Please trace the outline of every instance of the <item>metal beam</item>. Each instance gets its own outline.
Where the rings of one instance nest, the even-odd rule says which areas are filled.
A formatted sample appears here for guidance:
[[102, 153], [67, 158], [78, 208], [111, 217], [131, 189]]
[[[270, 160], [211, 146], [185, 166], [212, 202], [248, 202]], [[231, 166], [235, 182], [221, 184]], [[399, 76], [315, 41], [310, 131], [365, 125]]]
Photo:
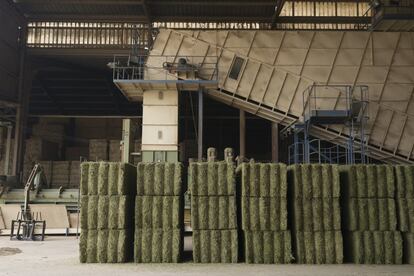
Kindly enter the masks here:
[[198, 161], [201, 162], [202, 162], [203, 152], [203, 90], [200, 88], [198, 92], [198, 137]]
[[246, 120], [245, 111], [241, 110], [239, 112], [239, 148], [240, 146], [239, 155], [239, 162], [243, 162], [243, 161], [246, 156], [246, 150], [245, 152], [246, 146]]
[[277, 0], [277, 3], [275, 7], [275, 11], [272, 17], [271, 23], [271, 27], [273, 30], [276, 26], [277, 18], [278, 18], [283, 7], [285, 3], [285, 0]]
[[276, 163], [279, 162], [279, 131], [278, 124], [274, 122], [271, 122], [271, 126], [272, 148], [272, 162]]

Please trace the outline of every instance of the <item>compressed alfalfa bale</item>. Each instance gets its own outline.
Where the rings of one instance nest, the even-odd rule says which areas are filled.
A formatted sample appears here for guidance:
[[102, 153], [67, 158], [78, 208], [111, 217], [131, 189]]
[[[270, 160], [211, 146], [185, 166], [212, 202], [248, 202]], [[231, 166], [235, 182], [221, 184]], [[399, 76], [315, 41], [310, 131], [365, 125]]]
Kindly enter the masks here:
[[107, 263], [108, 245], [108, 240], [109, 230], [104, 229], [100, 229], [99, 231], [98, 229], [97, 248], [97, 262], [102, 263]]
[[181, 229], [183, 225], [183, 198], [180, 196], [137, 196], [135, 200], [135, 229]]
[[131, 228], [133, 223], [133, 215], [132, 213], [134, 209], [134, 202], [132, 196], [110, 196], [109, 199], [108, 225], [108, 229], [124, 229]]
[[291, 250], [291, 236], [290, 231], [243, 231], [244, 241], [244, 247], [245, 263], [266, 264], [287, 264], [291, 262], [293, 258]]
[[88, 195], [88, 191], [89, 171], [89, 164], [88, 162], [84, 162], [81, 164], [80, 171], [81, 171], [80, 174], [80, 194], [84, 196], [84, 195]]
[[90, 229], [97, 229], [98, 223], [98, 208], [99, 196], [88, 196], [88, 202], [87, 207], [88, 205], [87, 212], [87, 228]]
[[241, 206], [242, 210], [241, 214], [242, 228], [244, 230], [250, 230], [254, 231], [263, 230], [267, 230], [280, 231], [287, 230], [287, 202], [286, 198], [277, 197], [241, 197]]
[[81, 229], [88, 229], [88, 196], [85, 195], [81, 195], [80, 200], [80, 225]]
[[403, 263], [406, 264], [414, 264], [414, 233], [410, 233], [402, 233], [403, 243]]
[[87, 232], [88, 236], [87, 237], [87, 251], [86, 256], [87, 254], [86, 262], [89, 263], [96, 263], [97, 261], [97, 247], [98, 235], [98, 231], [89, 229]]
[[[117, 163], [111, 162], [110, 164], [109, 162], [108, 177], [108, 185], [107, 190], [108, 188], [107, 194], [112, 196], [113, 195], [118, 195], [118, 190], [119, 170], [119, 163]], [[102, 187], [103, 190], [105, 190], [105, 187]]]
[[282, 164], [264, 163], [256, 163], [252, 162], [250, 163], [244, 163], [239, 166], [238, 170], [241, 175], [241, 196], [258, 197], [287, 197], [287, 172], [286, 165]]
[[231, 229], [237, 229], [237, 218], [236, 203], [235, 196], [191, 196], [191, 225], [193, 229], [200, 230], [208, 230]]
[[120, 195], [131, 195], [135, 196], [136, 194], [136, 167], [130, 164], [126, 163], [117, 163], [119, 167], [119, 176], [117, 186], [118, 186], [118, 190], [117, 194]]
[[98, 176], [98, 195], [103, 196], [109, 195], [108, 194], [108, 184], [109, 170], [110, 164], [107, 162], [101, 162], [99, 163]]
[[177, 263], [181, 261], [183, 249], [183, 234], [182, 230], [178, 229], [162, 230], [164, 229], [135, 229], [134, 250], [134, 259], [136, 263]]
[[414, 198], [414, 166], [404, 165], [397, 165], [399, 166], [395, 166], [396, 184], [396, 197], [399, 198]]
[[98, 196], [98, 214], [97, 229], [108, 229], [109, 208], [109, 196]]
[[137, 195], [165, 196], [175, 196], [182, 195], [183, 191], [184, 191], [182, 178], [183, 168], [181, 163], [139, 163], [137, 166]]
[[94, 161], [107, 161], [108, 159], [108, 141], [105, 139], [93, 139], [89, 140], [89, 160]]
[[229, 163], [222, 161], [218, 162], [196, 163], [194, 162], [190, 163], [189, 168], [188, 179], [189, 185], [189, 189], [192, 195], [201, 196], [216, 196], [235, 195], [235, 187], [236, 183], [235, 178], [235, 166], [233, 163]]
[[343, 196], [346, 198], [394, 198], [395, 186], [395, 180], [393, 167], [389, 165], [349, 165], [345, 166], [341, 166], [341, 185]]
[[293, 214], [292, 215], [292, 229], [295, 231], [341, 231], [341, 212], [339, 198], [296, 198], [292, 205]]
[[80, 234], [79, 247], [79, 259], [81, 263], [85, 263], [87, 262], [87, 258], [88, 234], [88, 230], [84, 229], [83, 228]]
[[193, 261], [196, 263], [237, 263], [238, 259], [238, 234], [237, 230], [193, 230]]
[[98, 193], [98, 184], [99, 166], [101, 164], [97, 163], [93, 163], [91, 162], [89, 163], [88, 180], [88, 195], [97, 195]]
[[339, 169], [337, 165], [323, 164], [302, 164], [300, 165], [292, 165], [288, 167], [288, 177], [291, 184], [292, 182], [292, 192], [291, 194], [293, 198], [338, 198], [340, 195], [340, 184]]
[[296, 262], [302, 264], [339, 264], [343, 263], [343, 240], [341, 231], [318, 231], [316, 232], [311, 231], [307, 232], [292, 232], [295, 240], [293, 241], [295, 258]]
[[345, 259], [346, 261], [358, 264], [402, 264], [403, 246], [401, 233], [398, 231], [355, 231], [353, 232], [347, 232], [344, 234], [345, 240]]
[[398, 215], [398, 230], [402, 231], [403, 232], [414, 232], [414, 198], [412, 199], [398, 198], [396, 201], [397, 205]]
[[397, 215], [395, 203], [394, 199], [383, 198], [379, 199], [371, 198], [352, 198], [344, 200], [344, 229], [350, 231], [392, 231], [397, 229]]

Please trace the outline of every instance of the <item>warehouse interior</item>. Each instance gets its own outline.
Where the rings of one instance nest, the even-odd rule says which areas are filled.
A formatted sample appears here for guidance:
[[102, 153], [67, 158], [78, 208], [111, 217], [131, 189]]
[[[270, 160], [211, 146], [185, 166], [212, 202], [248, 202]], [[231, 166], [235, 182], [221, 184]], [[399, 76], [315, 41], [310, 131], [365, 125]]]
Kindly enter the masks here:
[[[195, 1], [141, 0], [0, 0], [0, 263], [12, 262], [21, 254], [28, 265], [24, 268], [13, 265], [5, 272], [16, 276], [36, 265], [28, 253], [46, 243], [45, 259], [55, 254], [54, 263], [69, 258], [76, 266], [55, 265], [63, 275], [105, 273], [157, 273], [177, 276], [186, 268], [138, 267], [143, 263], [343, 264], [388, 264], [373, 271], [357, 265], [338, 269], [340, 274], [370, 275], [382, 271], [413, 275], [414, 256], [414, 0], [372, 0], [262, 0]], [[287, 270], [246, 266], [245, 274], [265, 273], [279, 275], [296, 272]], [[134, 267], [89, 267], [80, 263], [119, 263], [134, 262]], [[300, 275], [332, 275], [333, 271], [321, 266], [320, 270], [300, 271]], [[207, 275], [210, 266], [201, 266], [193, 271], [194, 275]], [[230, 268], [220, 267], [212, 273], [220, 274]], [[55, 252], [60, 247], [67, 253]]]

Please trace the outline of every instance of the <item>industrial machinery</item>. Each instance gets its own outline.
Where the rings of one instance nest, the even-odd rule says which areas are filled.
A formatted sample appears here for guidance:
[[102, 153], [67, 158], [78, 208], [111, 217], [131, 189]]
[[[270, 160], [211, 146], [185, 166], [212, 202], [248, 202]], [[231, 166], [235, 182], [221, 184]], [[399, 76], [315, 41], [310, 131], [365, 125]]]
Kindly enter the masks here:
[[[42, 168], [40, 164], [36, 164], [33, 168], [30, 174], [24, 189], [25, 193], [25, 199], [22, 211], [17, 213], [17, 218], [14, 220], [12, 220], [11, 227], [10, 239], [16, 238], [18, 240], [44, 240], [44, 236], [46, 227], [46, 221], [42, 219], [41, 212], [32, 213], [29, 206], [30, 200], [30, 191], [34, 190], [38, 191], [41, 187], [42, 180]], [[41, 233], [39, 238], [35, 232], [35, 228], [41, 228]], [[16, 233], [14, 233], [15, 227], [16, 229]]]

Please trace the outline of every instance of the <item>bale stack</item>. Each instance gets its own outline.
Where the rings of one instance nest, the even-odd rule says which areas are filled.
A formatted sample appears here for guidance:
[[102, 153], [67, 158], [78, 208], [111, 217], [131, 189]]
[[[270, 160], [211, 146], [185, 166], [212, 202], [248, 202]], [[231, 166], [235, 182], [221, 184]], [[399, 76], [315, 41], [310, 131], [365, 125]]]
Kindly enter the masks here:
[[400, 232], [397, 229], [397, 218], [396, 207], [394, 198], [395, 186], [395, 181], [393, 167], [386, 165], [353, 165], [341, 167], [342, 174], [343, 206], [343, 222], [345, 246], [345, 259], [350, 262], [360, 264], [400, 264], [402, 261], [402, 240]]
[[238, 260], [238, 241], [237, 222], [236, 199], [235, 174], [235, 168], [234, 163], [220, 162], [216, 162], [190, 163], [188, 179], [191, 196], [191, 224], [193, 231], [193, 260], [197, 263], [236, 263]]
[[92, 139], [90, 140], [89, 141], [89, 160], [94, 161], [107, 161], [109, 157], [108, 146], [108, 140], [104, 139]]
[[176, 263], [181, 261], [183, 246], [183, 196], [182, 175], [182, 165], [179, 163], [139, 163], [137, 166], [137, 194], [135, 202], [135, 229], [134, 258], [136, 263]]
[[396, 200], [398, 216], [398, 230], [402, 232], [403, 244], [404, 251], [403, 252], [403, 262], [409, 264], [414, 264], [414, 166], [395, 166], [396, 178]]
[[136, 193], [136, 168], [128, 164], [104, 162], [86, 162], [81, 164], [81, 211], [80, 222], [81, 226], [80, 249], [80, 262], [85, 263], [123, 263], [131, 260], [133, 252], [133, 216], [132, 211], [134, 207], [134, 197]]
[[290, 193], [290, 208], [289, 210], [292, 227], [293, 244], [296, 262], [310, 264], [338, 264], [343, 262], [343, 243], [341, 229], [341, 220], [339, 196], [340, 196], [340, 184], [338, 167], [334, 165], [306, 164], [302, 165], [293, 165], [288, 167], [288, 176], [292, 187]]
[[281, 263], [290, 263], [292, 259], [291, 248], [291, 234], [288, 229], [287, 220], [287, 174], [286, 165], [282, 164], [262, 164], [261, 163], [244, 163], [237, 168], [238, 174], [241, 178], [241, 225], [243, 233], [243, 241], [244, 255], [246, 263], [264, 263], [268, 264]]

